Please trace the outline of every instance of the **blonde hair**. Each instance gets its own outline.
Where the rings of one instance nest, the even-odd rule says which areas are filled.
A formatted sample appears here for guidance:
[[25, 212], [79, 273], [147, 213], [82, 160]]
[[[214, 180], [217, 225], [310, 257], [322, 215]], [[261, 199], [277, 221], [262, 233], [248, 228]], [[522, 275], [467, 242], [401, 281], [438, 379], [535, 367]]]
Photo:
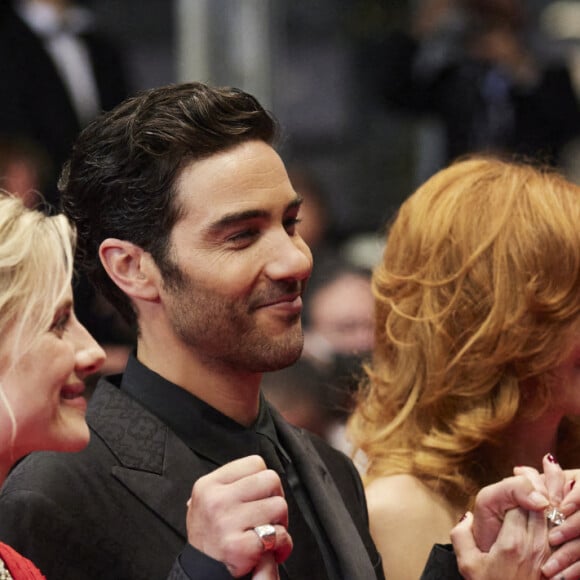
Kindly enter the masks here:
[[[376, 311], [376, 347], [348, 427], [356, 448], [368, 456], [367, 482], [379, 476], [396, 473], [411, 473], [458, 507], [466, 507], [480, 487], [508, 473], [497, 473], [497, 456], [502, 434], [517, 419], [538, 417], [551, 402], [550, 373], [562, 359], [573, 332], [579, 329], [580, 305], [580, 188], [550, 170], [489, 158], [479, 157], [461, 160], [433, 176], [403, 204], [389, 232], [383, 259], [372, 274]], [[576, 450], [580, 441], [580, 430], [572, 420], [563, 427]], [[566, 450], [555, 450], [561, 463]]]
[[[50, 328], [56, 307], [70, 287], [73, 267], [73, 247], [74, 233], [72, 227], [63, 215], [49, 216], [40, 211], [26, 208], [20, 199], [0, 190], [0, 330], [2, 338], [0, 344], [0, 371], [3, 375], [16, 364], [19, 358], [29, 350], [39, 336]], [[0, 375], [0, 399], [6, 407], [12, 423], [12, 441], [17, 433], [14, 415], [2, 388], [2, 379]]]

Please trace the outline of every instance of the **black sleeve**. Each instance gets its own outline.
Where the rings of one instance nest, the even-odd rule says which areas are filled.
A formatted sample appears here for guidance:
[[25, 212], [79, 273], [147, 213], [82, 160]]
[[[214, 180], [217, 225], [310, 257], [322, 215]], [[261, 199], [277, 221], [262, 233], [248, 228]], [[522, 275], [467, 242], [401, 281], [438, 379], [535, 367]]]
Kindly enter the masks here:
[[436, 544], [432, 549], [429, 558], [422, 574], [420, 580], [461, 580], [462, 577], [458, 570], [456, 558], [451, 545]]
[[217, 561], [192, 547], [188, 543], [176, 560], [167, 580], [200, 580], [204, 579], [219, 580], [231, 580], [232, 577], [223, 563]]

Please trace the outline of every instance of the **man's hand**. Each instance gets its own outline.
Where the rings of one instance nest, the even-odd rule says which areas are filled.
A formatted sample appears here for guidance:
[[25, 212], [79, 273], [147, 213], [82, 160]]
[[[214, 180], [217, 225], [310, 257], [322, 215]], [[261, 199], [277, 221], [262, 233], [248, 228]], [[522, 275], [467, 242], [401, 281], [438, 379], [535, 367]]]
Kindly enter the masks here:
[[519, 508], [513, 508], [507, 512], [496, 540], [489, 552], [482, 552], [476, 545], [473, 533], [474, 516], [470, 514], [452, 530], [451, 537], [457, 556], [458, 567], [465, 580], [496, 580], [500, 578], [507, 580], [538, 580], [542, 578], [541, 567], [551, 551], [547, 539], [547, 526], [543, 511], [530, 511]]
[[200, 479], [194, 484], [191, 497], [188, 503], [187, 523], [188, 541], [192, 546], [211, 557], [224, 563], [233, 577], [240, 577], [250, 572], [260, 565], [256, 573], [265, 573], [267, 578], [274, 578], [271, 563], [266, 558], [263, 563], [264, 548], [260, 539], [254, 531], [254, 527], [265, 524], [273, 524], [276, 529], [276, 543], [271, 553], [277, 563], [283, 562], [292, 551], [292, 540], [287, 530], [288, 522], [288, 511], [281, 482], [276, 472], [267, 469], [262, 458], [256, 455], [232, 461]]
[[262, 557], [259, 563], [254, 570], [252, 577], [252, 580], [279, 580], [278, 566], [272, 553], [265, 553]]
[[524, 475], [517, 475], [488, 486], [482, 489], [476, 498], [473, 516], [473, 533], [476, 544], [482, 552], [488, 552], [497, 540], [507, 511], [520, 507], [526, 510], [541, 511], [543, 516], [543, 511], [549, 504], [548, 493], [541, 481], [534, 481]]

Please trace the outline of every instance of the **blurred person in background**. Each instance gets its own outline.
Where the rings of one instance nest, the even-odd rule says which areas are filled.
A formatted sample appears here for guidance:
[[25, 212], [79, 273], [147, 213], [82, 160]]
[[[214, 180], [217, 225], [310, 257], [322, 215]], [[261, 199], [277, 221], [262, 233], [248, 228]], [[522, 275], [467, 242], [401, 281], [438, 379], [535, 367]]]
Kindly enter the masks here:
[[580, 134], [580, 104], [573, 85], [569, 66], [565, 58], [543, 49], [547, 43], [534, 37], [527, 5], [522, 0], [421, 0], [412, 16], [410, 31], [393, 31], [375, 51], [376, 63], [367, 69], [377, 71], [373, 82], [374, 90], [386, 105], [397, 110], [423, 114], [441, 123], [443, 135], [441, 152], [429, 150], [424, 154], [433, 158], [430, 162], [437, 169], [461, 155], [476, 152], [512, 154], [560, 165], [563, 149]]
[[[57, 180], [62, 166], [68, 157], [73, 142], [81, 129], [100, 112], [112, 108], [129, 95], [130, 81], [122, 53], [115, 40], [103, 33], [90, 10], [83, 3], [72, 0], [8, 0], [0, 13], [0, 134], [7, 139], [25, 141], [47, 160], [43, 181], [40, 185], [44, 198], [53, 209], [59, 207]], [[118, 372], [124, 367], [130, 347], [134, 342], [134, 334], [107, 303], [98, 296], [82, 274], [75, 281], [73, 290], [78, 317], [99, 343], [105, 346], [108, 354], [103, 372]]]
[[288, 175], [294, 189], [303, 200], [297, 229], [313, 253], [314, 270], [306, 292], [304, 318], [305, 346], [301, 359], [292, 367], [266, 375], [264, 381], [266, 392], [278, 410], [292, 423], [310, 430], [326, 439], [334, 446], [341, 449], [346, 446], [339, 432], [350, 407], [350, 395], [358, 380], [362, 356], [369, 351], [373, 335], [372, 316], [373, 303], [370, 288], [370, 272], [342, 258], [343, 246], [336, 233], [334, 217], [328, 199], [328, 193], [315, 171], [307, 165], [296, 163], [289, 166]]
[[315, 268], [304, 297], [304, 348], [301, 358], [290, 367], [264, 375], [263, 384], [266, 397], [290, 423], [307, 429], [325, 439], [334, 447], [344, 451], [348, 450], [348, 445], [344, 438], [344, 424], [352, 406], [352, 395], [360, 379], [363, 362], [371, 351], [374, 337], [373, 315], [374, 305], [371, 289], [370, 271], [340, 260], [334, 259], [321, 261]]
[[301, 359], [314, 367], [319, 373], [326, 397], [326, 413], [330, 415], [330, 421], [327, 420], [325, 437], [334, 447], [345, 451], [350, 448], [344, 437], [344, 424], [352, 407], [352, 395], [355, 391], [362, 372], [362, 364], [370, 355], [374, 342], [374, 302], [371, 287], [371, 272], [341, 259], [329, 259], [318, 263], [315, 268], [305, 295], [304, 326], [304, 347]]
[[50, 160], [44, 151], [28, 139], [14, 136], [0, 136], [0, 188], [22, 199], [26, 207], [33, 208], [37, 207], [43, 200], [41, 193], [46, 186], [50, 171]]
[[371, 288], [371, 272], [340, 259], [331, 259], [319, 263], [312, 277], [306, 294], [304, 318], [305, 322], [305, 343], [303, 355], [321, 366], [330, 365], [336, 356], [360, 356], [371, 352], [374, 340], [374, 325], [373, 321], [374, 303]]
[[471, 505], [480, 488], [511, 475], [514, 466], [527, 465], [542, 471], [542, 457], [569, 467], [577, 466], [580, 448], [580, 188], [552, 170], [476, 156], [453, 164], [430, 178], [402, 206], [388, 233], [385, 252], [372, 277], [376, 307], [375, 346], [348, 428], [355, 449], [363, 451], [366, 461], [365, 482], [372, 534], [383, 557], [386, 577], [408, 580], [419, 577], [433, 543], [446, 543], [453, 526]]
[[0, 13], [0, 126], [0, 134], [26, 138], [44, 151], [51, 161], [51, 175], [44, 195], [49, 203], [58, 207], [57, 179], [62, 166], [68, 157], [72, 144], [80, 129], [102, 110], [110, 109], [128, 96], [130, 83], [121, 52], [114, 41], [102, 33], [89, 10], [73, 0], [8, 0]]

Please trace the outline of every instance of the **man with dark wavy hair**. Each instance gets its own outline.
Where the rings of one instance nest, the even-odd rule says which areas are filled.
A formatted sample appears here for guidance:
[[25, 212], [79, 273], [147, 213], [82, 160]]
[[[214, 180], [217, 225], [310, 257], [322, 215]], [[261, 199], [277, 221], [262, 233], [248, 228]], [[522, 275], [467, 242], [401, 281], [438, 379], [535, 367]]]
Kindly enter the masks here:
[[93, 434], [87, 451], [62, 457], [42, 453], [27, 458], [14, 472], [1, 500], [0, 536], [34, 560], [48, 578], [148, 579], [174, 577], [225, 579], [263, 572], [285, 579], [383, 578], [381, 560], [370, 537], [363, 488], [354, 466], [345, 456], [303, 431], [290, 426], [265, 401], [260, 391], [262, 373], [294, 364], [302, 352], [302, 295], [312, 268], [311, 253], [296, 229], [301, 199], [291, 186], [283, 163], [275, 150], [276, 122], [251, 95], [239, 90], [191, 83], [150, 90], [131, 99], [92, 122], [81, 134], [59, 181], [65, 211], [78, 228], [78, 263], [96, 286], [138, 332], [137, 346], [123, 375], [100, 379], [86, 415]]

